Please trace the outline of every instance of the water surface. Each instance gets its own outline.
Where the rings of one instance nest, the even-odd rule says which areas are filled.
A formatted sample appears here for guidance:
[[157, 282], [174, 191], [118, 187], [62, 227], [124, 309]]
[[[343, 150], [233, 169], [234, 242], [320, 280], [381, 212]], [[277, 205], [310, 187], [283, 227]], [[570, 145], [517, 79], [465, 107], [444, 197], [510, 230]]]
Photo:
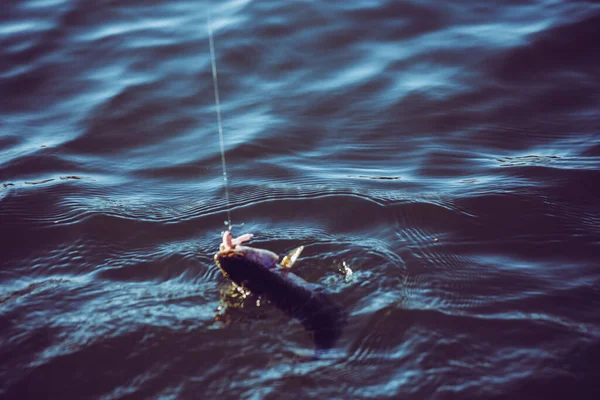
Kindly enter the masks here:
[[[288, 398], [390, 399], [503, 398], [595, 398], [599, 395], [597, 362], [600, 358], [600, 97], [599, 6], [593, 1], [406, 1], [362, 0], [351, 2], [281, 1], [146, 1], [9, 0], [0, 11], [0, 331], [0, 396], [8, 399], [73, 398], [208, 398], [231, 399]], [[294, 270], [308, 281], [323, 284], [350, 314], [343, 336], [327, 359], [312, 360], [313, 344], [301, 325], [269, 306], [249, 300], [219, 311], [229, 286], [212, 261], [230, 206], [235, 233], [254, 232], [255, 244], [282, 253], [302, 244], [306, 249]], [[206, 22], [210, 11], [214, 30], [231, 204], [225, 202]], [[336, 272], [345, 263], [354, 270], [348, 282]]]

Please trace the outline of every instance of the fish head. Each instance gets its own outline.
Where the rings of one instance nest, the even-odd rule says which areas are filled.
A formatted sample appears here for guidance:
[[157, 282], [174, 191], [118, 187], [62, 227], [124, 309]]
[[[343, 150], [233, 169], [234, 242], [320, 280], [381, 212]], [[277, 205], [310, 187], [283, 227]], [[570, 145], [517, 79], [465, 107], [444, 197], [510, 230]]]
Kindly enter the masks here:
[[235, 239], [231, 238], [231, 232], [227, 231], [223, 233], [223, 241], [220, 246], [220, 250], [214, 257], [216, 263], [224, 274], [238, 284], [242, 284], [245, 280], [249, 280], [257, 273], [257, 269], [269, 269], [276, 268], [279, 257], [277, 254], [268, 250], [241, 245], [240, 243], [249, 240], [252, 236], [247, 234]]
[[279, 256], [275, 253], [268, 250], [246, 246], [237, 245], [233, 248], [221, 250], [215, 255], [215, 260], [218, 264], [226, 260], [236, 261], [239, 262], [243, 260], [257, 264], [265, 268], [270, 269], [276, 267]]

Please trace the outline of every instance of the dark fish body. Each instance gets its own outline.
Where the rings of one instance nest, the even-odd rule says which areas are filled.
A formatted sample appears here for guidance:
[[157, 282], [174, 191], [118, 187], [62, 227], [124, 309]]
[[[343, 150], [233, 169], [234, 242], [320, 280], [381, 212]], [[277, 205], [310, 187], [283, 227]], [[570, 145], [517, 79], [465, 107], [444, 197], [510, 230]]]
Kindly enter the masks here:
[[283, 268], [276, 266], [269, 268], [248, 258], [244, 254], [233, 250], [220, 251], [215, 257], [215, 261], [223, 273], [236, 284], [249, 290], [255, 295], [267, 300], [288, 315], [300, 321], [306, 329], [312, 333], [317, 350], [330, 349], [341, 335], [346, 316], [344, 309], [336, 302], [319, 286], [308, 283], [298, 276]]

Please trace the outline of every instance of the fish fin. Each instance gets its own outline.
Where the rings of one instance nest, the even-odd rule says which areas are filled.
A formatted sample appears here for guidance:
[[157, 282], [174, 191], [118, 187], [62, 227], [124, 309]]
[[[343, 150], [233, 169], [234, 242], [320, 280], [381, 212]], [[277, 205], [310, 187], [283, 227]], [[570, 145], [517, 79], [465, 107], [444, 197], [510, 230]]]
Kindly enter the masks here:
[[282, 260], [280, 264], [283, 268], [287, 269], [292, 268], [292, 267], [300, 255], [304, 248], [304, 246], [299, 246], [288, 253]]

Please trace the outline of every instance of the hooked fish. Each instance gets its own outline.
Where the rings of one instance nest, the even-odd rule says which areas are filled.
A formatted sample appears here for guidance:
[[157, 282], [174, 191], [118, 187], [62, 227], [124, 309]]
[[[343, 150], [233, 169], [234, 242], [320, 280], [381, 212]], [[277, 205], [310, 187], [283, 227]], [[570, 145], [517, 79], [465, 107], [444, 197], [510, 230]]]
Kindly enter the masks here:
[[253, 294], [268, 301], [289, 316], [300, 321], [307, 331], [311, 332], [317, 351], [331, 349], [342, 334], [342, 329], [346, 319], [345, 311], [321, 286], [308, 283], [290, 270], [304, 248], [301, 246], [293, 250], [279, 262], [279, 256], [275, 253], [268, 250], [241, 245], [252, 238], [252, 234], [246, 234], [233, 239], [230, 231], [224, 231], [219, 251], [214, 258], [216, 263], [225, 276], [236, 284], [248, 290]]

